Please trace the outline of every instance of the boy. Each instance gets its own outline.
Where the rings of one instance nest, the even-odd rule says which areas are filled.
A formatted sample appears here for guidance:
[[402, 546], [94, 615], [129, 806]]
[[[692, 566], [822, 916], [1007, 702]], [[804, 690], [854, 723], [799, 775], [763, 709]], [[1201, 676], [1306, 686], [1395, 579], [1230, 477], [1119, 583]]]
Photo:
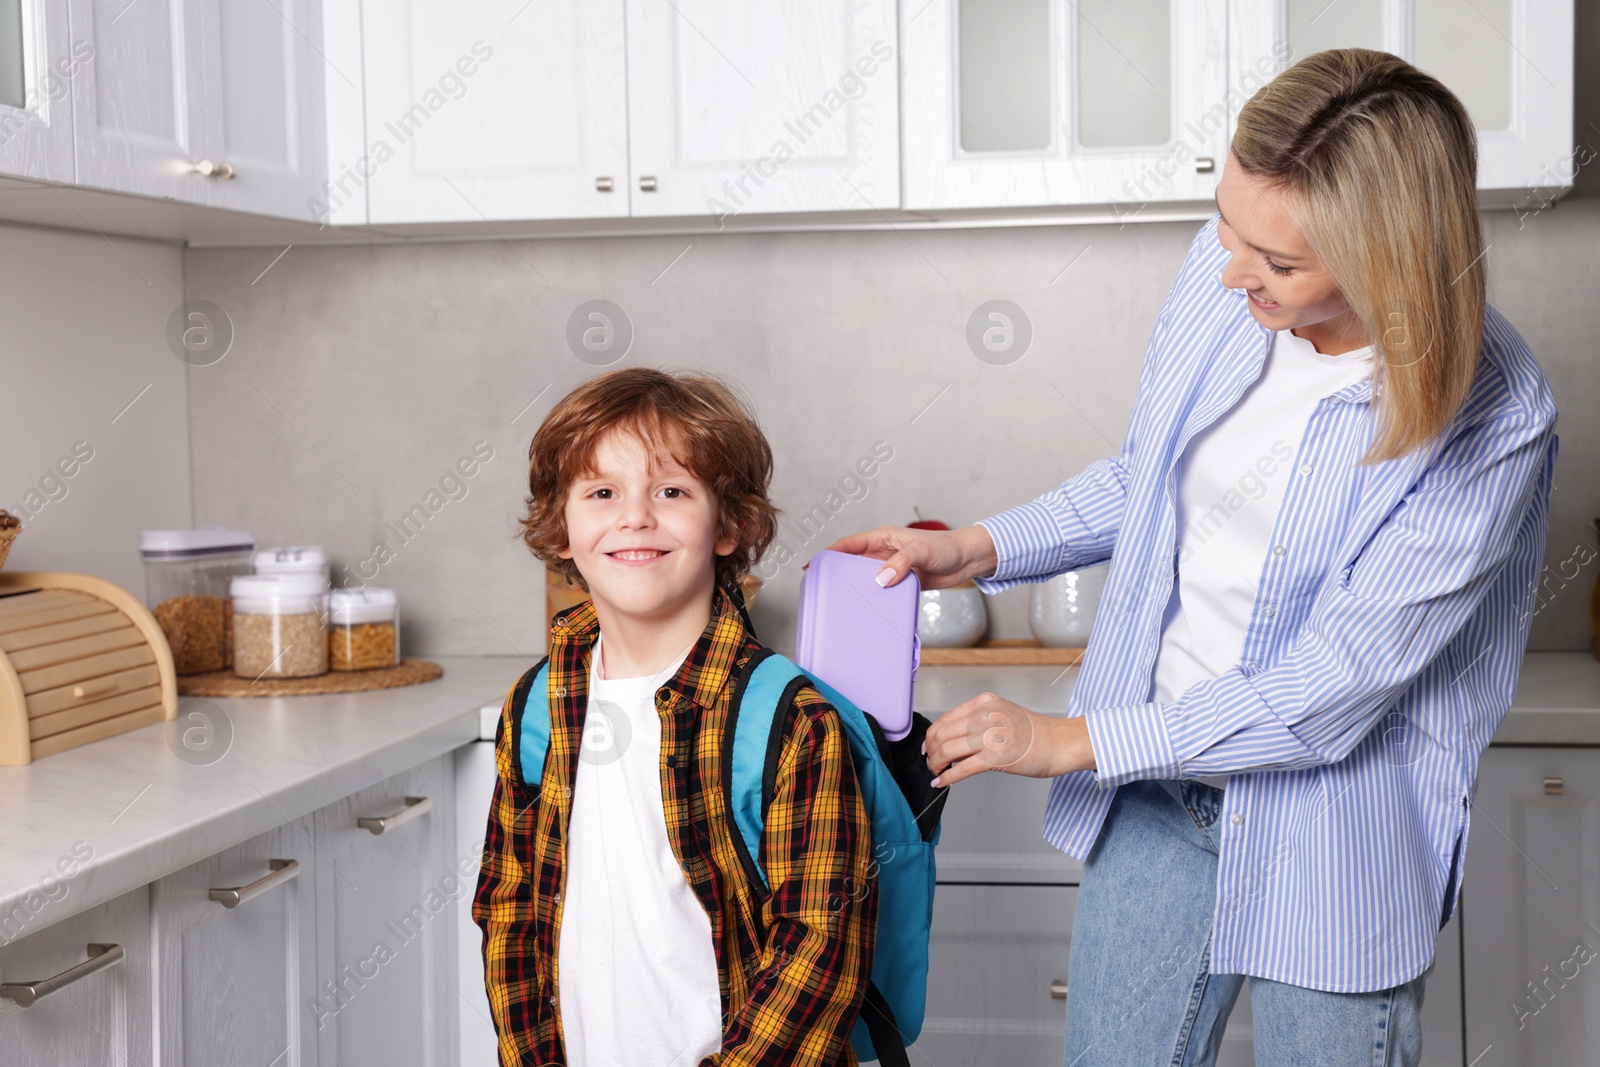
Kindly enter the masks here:
[[[486, 979], [503, 1066], [856, 1064], [848, 1037], [868, 984], [877, 902], [870, 869], [871, 829], [837, 712], [810, 686], [803, 686], [783, 714], [782, 748], [759, 856], [748, 856], [728, 806], [724, 745], [730, 700], [751, 657], [760, 652], [737, 583], [776, 536], [776, 510], [766, 496], [772, 468], [771, 450], [756, 423], [724, 386], [708, 377], [629, 368], [587, 381], [554, 407], [532, 440], [524, 540], [539, 559], [582, 584], [592, 599], [555, 616], [549, 639], [550, 739], [539, 787], [529, 787], [519, 761], [520, 718], [509, 694], [495, 745], [498, 776], [472, 915], [485, 934]], [[763, 888], [751, 865], [761, 864], [772, 890]]]

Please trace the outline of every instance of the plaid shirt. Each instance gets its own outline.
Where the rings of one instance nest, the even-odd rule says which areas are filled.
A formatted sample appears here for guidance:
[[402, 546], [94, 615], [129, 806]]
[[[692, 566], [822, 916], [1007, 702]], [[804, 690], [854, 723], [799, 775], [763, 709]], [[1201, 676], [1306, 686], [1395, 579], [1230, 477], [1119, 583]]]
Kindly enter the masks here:
[[[712, 618], [676, 675], [655, 694], [661, 721], [661, 782], [667, 836], [680, 867], [710, 919], [723, 1011], [722, 1049], [700, 1065], [853, 1065], [857, 1061], [848, 1039], [868, 984], [877, 905], [870, 862], [871, 831], [843, 729], [833, 708], [809, 685], [802, 688], [782, 715], [784, 740], [758, 858], [772, 891], [748, 875], [722, 776], [726, 721], [733, 681], [759, 646], [732, 596], [720, 585], [715, 589]], [[551, 735], [540, 788], [525, 783], [518, 758], [520, 734], [508, 694], [496, 739], [497, 780], [473, 907], [474, 920], [483, 929], [486, 981], [503, 1067], [564, 1064], [557, 967], [566, 835], [588, 696], [590, 650], [600, 627], [592, 600], [555, 616], [550, 637]]]

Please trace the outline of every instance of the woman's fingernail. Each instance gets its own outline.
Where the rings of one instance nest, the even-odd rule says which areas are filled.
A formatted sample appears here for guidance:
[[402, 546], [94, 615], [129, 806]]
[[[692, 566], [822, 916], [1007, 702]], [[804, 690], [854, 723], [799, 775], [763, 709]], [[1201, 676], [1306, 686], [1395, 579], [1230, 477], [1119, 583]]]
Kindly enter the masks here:
[[919, 747], [921, 754], [926, 755], [926, 744], [924, 740]]
[[934, 777], [931, 781], [931, 785], [934, 787], [940, 787], [942, 784], [940, 777]]
[[886, 587], [893, 579], [896, 573], [894, 569], [890, 567], [885, 567], [876, 575], [875, 580], [880, 587]]

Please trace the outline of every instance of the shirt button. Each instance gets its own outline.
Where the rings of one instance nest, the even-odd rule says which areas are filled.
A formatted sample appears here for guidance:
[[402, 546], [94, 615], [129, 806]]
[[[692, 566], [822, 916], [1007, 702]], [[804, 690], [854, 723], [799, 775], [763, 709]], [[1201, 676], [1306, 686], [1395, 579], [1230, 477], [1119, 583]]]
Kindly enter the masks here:
[[1267, 617], [1273, 617], [1275, 614], [1275, 607], [1269, 604], [1263, 607], [1263, 614]]
[[1303, 476], [1308, 476], [1312, 473], [1313, 469], [1310, 464], [1303, 464], [1299, 469], [1299, 473]]
[[1244, 820], [1244, 814], [1235, 812], [1231, 815], [1231, 822], [1235, 825], [1241, 825]]
[[1286, 554], [1286, 548], [1282, 544], [1274, 546], [1273, 551], [1274, 555], [1280, 557]]
[[674, 768], [677, 766], [677, 756], [668, 754], [664, 761], [667, 767]]
[[549, 998], [549, 1003], [553, 1008], [556, 1003], [556, 999], [553, 995]]
[[561, 892], [556, 892], [553, 897], [553, 902], [559, 904], [561, 900]]
[[570, 787], [566, 787], [563, 791], [564, 798], [570, 798], [572, 794], [572, 791]]
[[563, 685], [557, 687], [555, 691], [557, 696], [564, 697], [567, 693], [567, 688]]

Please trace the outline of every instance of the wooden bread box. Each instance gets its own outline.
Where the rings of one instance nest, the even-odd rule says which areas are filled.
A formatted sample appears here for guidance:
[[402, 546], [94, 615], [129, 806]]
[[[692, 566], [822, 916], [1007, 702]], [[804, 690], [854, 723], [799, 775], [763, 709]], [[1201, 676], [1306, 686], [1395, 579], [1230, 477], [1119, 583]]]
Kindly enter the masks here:
[[53, 572], [0, 572], [0, 766], [16, 765], [143, 726], [177, 718], [176, 676], [169, 646], [156, 620], [137, 598], [112, 582], [89, 575]]

